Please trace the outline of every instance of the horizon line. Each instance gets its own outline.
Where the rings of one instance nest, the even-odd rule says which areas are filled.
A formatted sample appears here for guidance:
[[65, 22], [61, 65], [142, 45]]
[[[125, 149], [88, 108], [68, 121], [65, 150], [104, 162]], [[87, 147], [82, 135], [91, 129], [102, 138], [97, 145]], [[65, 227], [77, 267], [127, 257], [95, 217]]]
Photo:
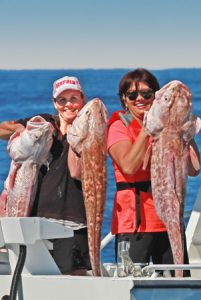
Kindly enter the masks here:
[[92, 67], [80, 68], [12, 68], [0, 68], [0, 71], [55, 71], [72, 70], [76, 71], [89, 70], [131, 70], [139, 68], [142, 68], [150, 70], [159, 71], [166, 70], [181, 69], [201, 69], [201, 66], [197, 67], [171, 67], [155, 68], [137, 67], [134, 68], [130, 67], [115, 67], [101, 68], [95, 67], [97, 68]]

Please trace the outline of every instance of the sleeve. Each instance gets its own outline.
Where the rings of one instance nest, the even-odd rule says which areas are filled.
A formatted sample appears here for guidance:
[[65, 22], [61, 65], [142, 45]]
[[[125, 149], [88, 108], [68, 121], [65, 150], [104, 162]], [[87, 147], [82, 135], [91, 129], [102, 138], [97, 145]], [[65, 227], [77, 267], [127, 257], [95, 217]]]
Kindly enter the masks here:
[[20, 119], [14, 121], [14, 123], [18, 124], [22, 124], [25, 128], [27, 123], [27, 121], [32, 117], [28, 118]]
[[[13, 122], [21, 124], [25, 127], [26, 127], [27, 122], [33, 117], [37, 115], [35, 115], [33, 116], [21, 119], [16, 120]], [[45, 119], [46, 121], [51, 122], [51, 119], [53, 117], [49, 114], [37, 114], [39, 115]]]
[[111, 124], [108, 130], [107, 147], [108, 150], [114, 144], [120, 141], [127, 140], [127, 141], [131, 141], [131, 137], [129, 136], [127, 127], [123, 124], [121, 120], [118, 120]]

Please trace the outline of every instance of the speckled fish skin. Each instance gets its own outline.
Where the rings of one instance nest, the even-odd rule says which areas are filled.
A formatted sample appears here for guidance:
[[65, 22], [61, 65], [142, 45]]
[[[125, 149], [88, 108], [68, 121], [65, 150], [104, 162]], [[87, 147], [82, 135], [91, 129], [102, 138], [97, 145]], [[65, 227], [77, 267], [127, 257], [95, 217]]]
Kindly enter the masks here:
[[53, 129], [52, 125], [39, 115], [30, 119], [27, 123], [25, 130], [21, 133], [17, 132], [12, 135], [8, 143], [7, 150], [12, 160], [9, 174], [5, 182], [3, 191], [0, 197], [1, 206], [0, 213], [1, 216], [12, 217], [25, 217], [29, 216], [34, 200], [37, 187], [38, 172], [42, 164], [47, 165], [49, 153], [53, 141], [52, 137]]
[[[192, 115], [192, 99], [190, 90], [180, 81], [174, 80], [166, 85], [156, 93], [156, 97], [150, 110], [144, 117], [144, 125], [146, 130], [153, 138], [151, 164], [151, 177], [153, 197], [157, 213], [165, 225], [169, 236], [174, 262], [176, 264], [184, 264], [184, 259], [183, 242], [182, 235], [184, 234], [183, 229], [183, 219], [185, 199], [187, 179], [188, 174], [189, 148], [188, 142], [193, 138], [196, 133], [196, 124], [197, 118]], [[183, 270], [174, 272], [177, 277], [183, 277]]]
[[106, 148], [106, 136], [108, 116], [107, 110], [101, 100], [96, 98], [87, 103], [78, 114], [71, 127], [68, 132], [67, 138], [70, 145], [81, 157], [81, 177], [86, 211], [88, 232], [88, 238], [91, 266], [92, 264], [92, 271], [94, 276], [101, 276], [100, 265], [100, 254], [101, 232], [106, 196], [107, 170], [106, 169], [106, 157], [107, 153]]

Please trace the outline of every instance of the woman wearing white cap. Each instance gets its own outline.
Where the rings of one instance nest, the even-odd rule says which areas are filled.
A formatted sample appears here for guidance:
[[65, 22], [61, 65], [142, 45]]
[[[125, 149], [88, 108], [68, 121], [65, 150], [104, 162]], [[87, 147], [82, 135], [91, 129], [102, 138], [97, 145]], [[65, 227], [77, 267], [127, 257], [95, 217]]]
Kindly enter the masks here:
[[[39, 179], [39, 184], [31, 216], [46, 217], [56, 222], [61, 223], [74, 229], [74, 237], [65, 239], [57, 239], [53, 240], [53, 256], [58, 266], [63, 274], [85, 275], [87, 269], [90, 269], [90, 265], [86, 223], [86, 217], [80, 179], [80, 170], [79, 159], [69, 146], [67, 142], [66, 135], [73, 121], [76, 117], [78, 112], [85, 104], [85, 97], [80, 84], [77, 78], [65, 76], [55, 81], [53, 85], [53, 105], [57, 111], [57, 115], [39, 114], [54, 126], [53, 143], [51, 150], [51, 159], [48, 171], [45, 165], [41, 167]], [[0, 123], [0, 138], [8, 140], [13, 133], [17, 130], [23, 130], [27, 122], [30, 118], [13, 121]]]

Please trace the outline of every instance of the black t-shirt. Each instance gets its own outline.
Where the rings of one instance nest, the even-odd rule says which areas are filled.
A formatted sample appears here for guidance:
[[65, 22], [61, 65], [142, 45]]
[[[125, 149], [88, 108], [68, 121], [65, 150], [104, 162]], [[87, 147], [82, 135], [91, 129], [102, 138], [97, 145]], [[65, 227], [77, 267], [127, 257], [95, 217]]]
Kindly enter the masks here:
[[[39, 115], [54, 126], [53, 143], [50, 153], [50, 159], [49, 170], [46, 166], [42, 166], [40, 170], [38, 183], [38, 187], [34, 204], [32, 211], [32, 216], [35, 216], [51, 218], [73, 221], [77, 223], [86, 223], [86, 215], [84, 205], [83, 195], [80, 181], [73, 179], [70, 175], [69, 169], [67, 165], [67, 155], [69, 146], [67, 142], [66, 135], [63, 136], [59, 130], [59, 121], [58, 117], [47, 114], [41, 114]], [[26, 126], [27, 121], [31, 118], [17, 120], [16, 122]]]

